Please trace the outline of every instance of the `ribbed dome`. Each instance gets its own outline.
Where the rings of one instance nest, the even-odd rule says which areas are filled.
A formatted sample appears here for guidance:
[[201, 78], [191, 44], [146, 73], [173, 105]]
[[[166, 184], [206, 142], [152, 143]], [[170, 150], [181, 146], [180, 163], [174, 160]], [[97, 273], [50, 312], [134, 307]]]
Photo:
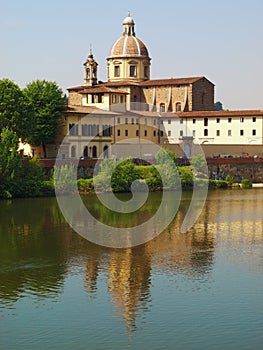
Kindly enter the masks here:
[[138, 38], [134, 36], [130, 36], [126, 35], [116, 41], [113, 45], [110, 51], [110, 57], [114, 57], [133, 56], [140, 56], [149, 57], [148, 51], [144, 43]]

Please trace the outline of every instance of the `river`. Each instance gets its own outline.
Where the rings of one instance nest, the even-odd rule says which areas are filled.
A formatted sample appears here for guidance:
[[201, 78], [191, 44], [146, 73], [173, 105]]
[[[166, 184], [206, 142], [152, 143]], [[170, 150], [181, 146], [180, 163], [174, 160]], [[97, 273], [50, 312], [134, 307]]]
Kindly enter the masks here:
[[[159, 236], [140, 246], [123, 249], [106, 248], [87, 241], [72, 230], [60, 212], [55, 198], [19, 199], [0, 202], [0, 349], [7, 350], [63, 350], [98, 350], [149, 349], [153, 350], [196, 349], [261, 349], [263, 345], [263, 189], [210, 191], [200, 218], [188, 232], [181, 233], [180, 228], [192, 195], [184, 192], [176, 218]], [[118, 222], [119, 226], [139, 220], [134, 213], [122, 220], [119, 216], [109, 216], [92, 194], [82, 199], [94, 215], [110, 224]], [[152, 192], [149, 204], [142, 214], [149, 218], [156, 210], [161, 194]]]

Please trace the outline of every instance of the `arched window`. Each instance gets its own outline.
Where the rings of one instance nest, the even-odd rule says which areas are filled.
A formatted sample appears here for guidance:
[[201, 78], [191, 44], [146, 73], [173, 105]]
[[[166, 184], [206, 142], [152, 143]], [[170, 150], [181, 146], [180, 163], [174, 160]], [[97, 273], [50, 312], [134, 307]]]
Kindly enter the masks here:
[[98, 147], [94, 146], [92, 148], [92, 156], [93, 158], [97, 158], [97, 148]]
[[160, 105], [160, 112], [165, 112], [165, 105], [166, 104], [162, 103]]
[[204, 136], [208, 136], [208, 129], [204, 129]]
[[88, 157], [88, 146], [85, 146], [84, 148], [83, 155], [84, 157]]
[[105, 159], [106, 158], [108, 158], [109, 154], [108, 153], [109, 149], [108, 151], [108, 147], [106, 144], [103, 149]]
[[181, 112], [182, 110], [181, 103], [179, 102], [177, 103], [176, 104], [176, 112]]

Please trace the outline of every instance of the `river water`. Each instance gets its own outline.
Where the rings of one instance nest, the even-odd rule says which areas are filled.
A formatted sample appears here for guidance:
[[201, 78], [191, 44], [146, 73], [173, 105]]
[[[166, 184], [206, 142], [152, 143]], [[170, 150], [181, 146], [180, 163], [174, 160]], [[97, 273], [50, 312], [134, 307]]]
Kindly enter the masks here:
[[[191, 198], [190, 193], [184, 193], [176, 217], [166, 230], [153, 240], [140, 246], [127, 249], [115, 249], [102, 247], [89, 242], [73, 231], [65, 221], [59, 209], [55, 198], [21, 199], [0, 202], [0, 349], [7, 350], [47, 350], [98, 350], [149, 349], [153, 350], [196, 349], [263, 349], [263, 189], [246, 190], [224, 190], [210, 192], [199, 220], [187, 233], [181, 233], [180, 228]], [[108, 215], [92, 195], [83, 199], [93, 215], [110, 223], [118, 222], [122, 225], [122, 218]], [[150, 204], [142, 214], [150, 217], [156, 210], [161, 194], [152, 193]], [[132, 215], [123, 221], [133, 222], [138, 219]]]

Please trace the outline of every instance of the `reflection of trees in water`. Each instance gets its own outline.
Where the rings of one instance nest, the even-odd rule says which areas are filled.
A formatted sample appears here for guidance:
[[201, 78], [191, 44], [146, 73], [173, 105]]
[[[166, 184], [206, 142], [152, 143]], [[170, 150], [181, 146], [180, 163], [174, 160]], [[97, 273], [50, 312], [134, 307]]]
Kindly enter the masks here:
[[[161, 203], [162, 197], [159, 193], [152, 193], [151, 195], [144, 205], [137, 211], [128, 214], [124, 214], [112, 211], [105, 206], [102, 205], [97, 197], [94, 195], [83, 197], [83, 201], [92, 215], [101, 222], [107, 225], [115, 227], [131, 227], [136, 226], [150, 219], [155, 213], [158, 209]], [[121, 200], [126, 201], [131, 199], [131, 194], [119, 194], [118, 197]]]
[[0, 299], [5, 302], [17, 300], [26, 293], [36, 298], [55, 297], [62, 289], [66, 267], [64, 263], [70, 241], [69, 238], [69, 231], [57, 206], [55, 198], [49, 199], [23, 199], [0, 203], [0, 214], [1, 216], [0, 225]]

